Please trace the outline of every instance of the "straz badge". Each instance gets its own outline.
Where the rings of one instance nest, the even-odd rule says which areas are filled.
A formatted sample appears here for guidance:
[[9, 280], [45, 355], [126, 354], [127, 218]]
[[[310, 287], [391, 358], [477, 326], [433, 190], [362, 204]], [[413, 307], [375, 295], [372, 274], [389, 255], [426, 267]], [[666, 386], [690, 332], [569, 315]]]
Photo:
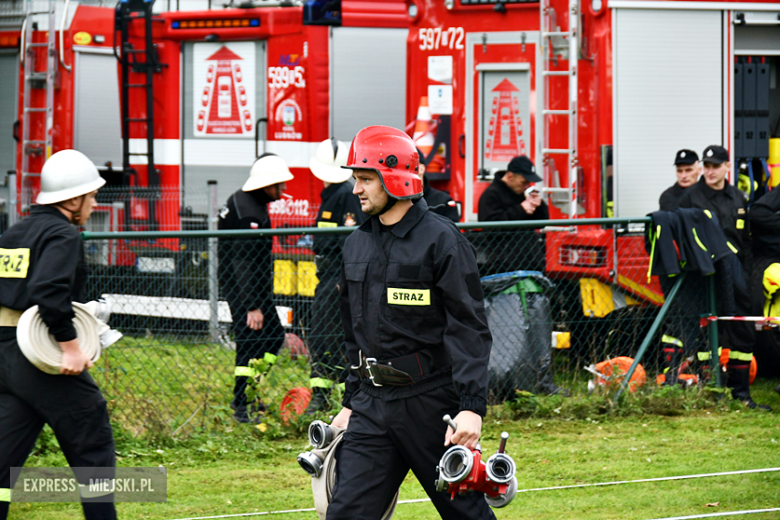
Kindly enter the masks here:
[[388, 304], [397, 305], [430, 306], [430, 289], [411, 289], [389, 288], [387, 290]]

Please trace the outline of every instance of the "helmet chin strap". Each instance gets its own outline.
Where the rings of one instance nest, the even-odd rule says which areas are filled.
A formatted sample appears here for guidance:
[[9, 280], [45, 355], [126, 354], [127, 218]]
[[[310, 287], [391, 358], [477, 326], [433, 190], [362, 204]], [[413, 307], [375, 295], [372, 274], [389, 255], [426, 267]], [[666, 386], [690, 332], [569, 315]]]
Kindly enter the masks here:
[[388, 194], [388, 200], [385, 206], [378, 214], [378, 215], [382, 215], [384, 214], [391, 209], [397, 203], [399, 199], [393, 197]]
[[66, 211], [71, 215], [68, 219], [71, 224], [75, 224], [77, 220], [81, 217], [81, 209], [83, 205], [85, 198], [85, 194], [78, 197], [80, 198], [78, 208], [74, 211], [64, 207], [61, 203], [56, 205], [62, 210]]

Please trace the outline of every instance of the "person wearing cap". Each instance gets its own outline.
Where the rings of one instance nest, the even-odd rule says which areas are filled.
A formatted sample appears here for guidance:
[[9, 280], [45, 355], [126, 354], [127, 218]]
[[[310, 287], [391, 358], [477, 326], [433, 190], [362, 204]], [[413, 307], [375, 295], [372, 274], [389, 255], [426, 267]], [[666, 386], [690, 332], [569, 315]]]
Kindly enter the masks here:
[[[480, 197], [478, 207], [478, 219], [482, 222], [498, 221], [549, 220], [549, 210], [540, 193], [532, 184], [543, 180], [537, 174], [533, 164], [527, 156], [517, 156], [510, 161], [506, 170], [497, 172], [492, 182]], [[492, 274], [520, 270], [528, 270], [543, 271], [545, 266], [545, 247], [544, 236], [531, 229], [511, 229], [486, 232], [482, 232], [481, 237], [487, 258], [483, 274]]]
[[659, 199], [660, 211], [672, 211], [678, 208], [678, 204], [681, 197], [685, 190], [695, 184], [701, 172], [701, 167], [698, 156], [696, 152], [688, 149], [681, 149], [676, 154], [674, 164], [676, 168], [677, 182], [662, 193]]
[[[327, 511], [327, 520], [379, 520], [388, 508], [410, 468], [443, 518], [454, 520], [495, 519], [483, 495], [471, 492], [451, 500], [448, 494], [435, 490], [437, 464], [450, 443], [475, 448], [480, 437], [482, 420], [487, 410], [487, 370], [492, 341], [487, 322], [475, 251], [451, 221], [429, 210], [418, 173], [419, 156], [412, 140], [404, 131], [382, 126], [363, 128], [354, 138], [347, 163], [356, 181], [353, 189], [369, 219], [346, 239], [340, 283], [341, 313], [351, 371], [346, 381], [343, 408], [333, 420], [333, 425], [346, 428], [336, 465], [336, 482]], [[455, 417], [456, 432], [441, 420], [444, 413]]]
[[[699, 181], [685, 191], [679, 201], [679, 208], [697, 208], [707, 211], [716, 217], [728, 241], [728, 245], [737, 256], [741, 264], [745, 284], [734, 283], [734, 297], [737, 315], [751, 316], [750, 277], [752, 259], [749, 228], [746, 224], [747, 208], [745, 197], [738, 189], [726, 180], [731, 167], [729, 152], [721, 146], [712, 145], [707, 147], [702, 155], [703, 173]], [[755, 340], [755, 328], [753, 322], [737, 321], [725, 321], [719, 323], [718, 330], [723, 332], [722, 346], [730, 349], [729, 360], [726, 367], [727, 377], [727, 385], [732, 391], [733, 398], [741, 401], [751, 408], [759, 406], [751, 399], [749, 380], [749, 371]], [[699, 361], [707, 363], [706, 354], [700, 352]], [[760, 408], [769, 408], [762, 404]]]
[[[284, 339], [284, 331], [272, 300], [273, 290], [273, 260], [272, 255], [273, 241], [271, 236], [221, 239], [218, 246], [219, 264], [218, 274], [222, 292], [229, 304], [232, 318], [232, 330], [236, 345], [236, 358], [234, 396], [231, 405], [235, 412], [233, 417], [236, 421], [244, 423], [258, 420], [253, 414], [264, 411], [265, 407], [262, 402], [247, 403], [245, 389], [249, 378], [256, 376], [256, 368], [250, 367], [250, 360], [259, 359], [268, 367], [275, 362], [277, 352]], [[294, 178], [283, 158], [267, 153], [259, 157], [252, 166], [249, 177], [241, 189], [232, 194], [218, 213], [218, 230], [239, 230], [268, 229], [272, 228], [267, 204], [279, 200], [286, 189], [286, 183]]]
[[457, 223], [460, 219], [458, 208], [456, 202], [445, 192], [432, 187], [429, 180], [425, 175], [426, 169], [426, 165], [424, 161], [424, 154], [418, 147], [417, 151], [420, 158], [419, 173], [423, 181], [424, 190], [423, 197], [426, 201], [430, 210], [451, 220]]
[[[99, 188], [105, 184], [91, 160], [77, 150], [63, 150], [54, 154], [45, 162], [41, 174], [41, 190], [29, 214], [0, 236], [0, 520], [7, 518], [11, 497], [11, 467], [23, 467], [45, 423], [50, 425], [69, 464], [73, 467], [108, 468], [112, 473], [115, 466], [115, 447], [105, 399], [88, 371], [93, 363], [80, 348], [73, 320], [75, 315], [72, 302], [84, 302], [84, 289], [88, 271], [78, 227], [86, 223], [97, 205], [95, 198]], [[22, 353], [17, 342], [17, 324], [23, 312], [36, 305], [43, 321], [62, 350], [60, 375], [46, 374], [34, 366]], [[99, 497], [82, 498], [82, 507], [86, 520], [109, 520], [117, 518], [112, 492]], [[79, 485], [87, 485], [78, 472]]]
[[[312, 320], [309, 339], [311, 368], [310, 383], [312, 390], [312, 398], [305, 413], [311, 415], [319, 411], [327, 411], [330, 405], [329, 398], [333, 386], [337, 384], [347, 366], [343, 345], [343, 338], [338, 307], [338, 283], [341, 270], [341, 253], [347, 234], [314, 234], [313, 240], [318, 282], [312, 307]], [[352, 192], [352, 184], [348, 182], [352, 171], [341, 167], [347, 164], [348, 146], [335, 139], [328, 139], [319, 144], [314, 157], [310, 159], [309, 166], [313, 175], [323, 182], [324, 188], [321, 194], [321, 205], [315, 221], [316, 227], [329, 229], [343, 226], [350, 227], [362, 224], [365, 219], [359, 200]]]

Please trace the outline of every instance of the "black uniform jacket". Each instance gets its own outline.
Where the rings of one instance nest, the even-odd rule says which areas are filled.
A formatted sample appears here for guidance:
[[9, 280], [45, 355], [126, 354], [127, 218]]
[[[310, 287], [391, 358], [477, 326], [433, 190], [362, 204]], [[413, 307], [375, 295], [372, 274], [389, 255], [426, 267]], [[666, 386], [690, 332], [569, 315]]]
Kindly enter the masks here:
[[681, 187], [678, 182], [676, 183], [662, 193], [659, 199], [660, 211], [673, 211], [679, 207], [679, 201], [683, 194], [686, 188]]
[[749, 217], [752, 236], [754, 257], [768, 257], [780, 259], [780, 188], [775, 188], [752, 205], [749, 211]]
[[508, 187], [501, 178], [496, 177], [488, 188], [484, 191], [479, 200], [478, 209], [478, 221], [484, 221], [544, 220], [549, 219], [549, 210], [544, 200], [530, 216], [520, 204], [526, 200], [525, 193], [517, 194]]
[[412, 385], [375, 387], [366, 382], [360, 383], [354, 371], [348, 376], [343, 404], [349, 408], [352, 397], [358, 391], [387, 400], [410, 397], [452, 383], [460, 398], [460, 408], [485, 416], [487, 393], [487, 368], [493, 339], [488, 328], [474, 249], [450, 221], [430, 211], [424, 199], [419, 199], [396, 225], [381, 231], [378, 217], [372, 217], [346, 239], [340, 297], [348, 359], [354, 365], [359, 365], [359, 351], [382, 362], [425, 350], [432, 352], [435, 365], [433, 373], [422, 376]]
[[[242, 315], [251, 310], [259, 309], [265, 314], [272, 311], [272, 289], [273, 261], [272, 256], [273, 240], [271, 236], [231, 239], [219, 239], [219, 278], [222, 290], [234, 315]], [[238, 191], [231, 195], [219, 213], [218, 228], [222, 230], [261, 229], [268, 229], [272, 228], [267, 206], [272, 199], [261, 189], [248, 192]]]
[[742, 193], [734, 186], [727, 182], [723, 190], [714, 190], [707, 185], [703, 175], [699, 181], [685, 191], [682, 196], [679, 203], [679, 208], [693, 208], [706, 209], [716, 216], [728, 241], [737, 251], [738, 256], [743, 266], [749, 265], [751, 255], [750, 248], [750, 239], [747, 221], [746, 201]]
[[72, 321], [74, 314], [71, 301], [83, 301], [83, 290], [88, 273], [79, 232], [57, 208], [50, 206], [33, 206], [29, 215], [13, 226], [0, 237], [0, 306], [22, 311], [38, 304], [41, 317], [57, 341], [62, 342], [73, 340], [77, 337]]
[[423, 196], [427, 203], [431, 211], [448, 218], [454, 222], [459, 222], [458, 209], [453, 199], [445, 192], [436, 189], [431, 186], [426, 176], [424, 179], [424, 189]]
[[[316, 219], [316, 228], [332, 228], [342, 226], [356, 226], [362, 224], [366, 218], [361, 209], [359, 198], [352, 193], [352, 185], [348, 182], [330, 185], [321, 192], [321, 206]], [[313, 249], [317, 257], [317, 275], [321, 279], [325, 276], [337, 278], [340, 274], [341, 252], [347, 235], [341, 234], [313, 235]]]

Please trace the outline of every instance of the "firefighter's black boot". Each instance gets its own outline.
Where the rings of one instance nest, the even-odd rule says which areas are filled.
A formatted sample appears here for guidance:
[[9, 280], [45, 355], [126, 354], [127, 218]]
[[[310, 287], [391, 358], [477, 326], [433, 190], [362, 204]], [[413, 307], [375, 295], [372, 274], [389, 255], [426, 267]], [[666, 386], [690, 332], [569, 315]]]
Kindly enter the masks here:
[[316, 387], [312, 389], [311, 401], [304, 414], [310, 416], [319, 412], [326, 411], [330, 408], [330, 403], [329, 399], [330, 393], [330, 389]]
[[742, 363], [738, 364], [729, 363], [727, 366], [727, 385], [732, 391], [733, 398], [742, 402], [749, 408], [754, 409], [759, 408], [764, 410], [771, 411], [771, 407], [767, 405], [759, 405], [753, 401], [750, 394], [749, 371], [750, 365]]

